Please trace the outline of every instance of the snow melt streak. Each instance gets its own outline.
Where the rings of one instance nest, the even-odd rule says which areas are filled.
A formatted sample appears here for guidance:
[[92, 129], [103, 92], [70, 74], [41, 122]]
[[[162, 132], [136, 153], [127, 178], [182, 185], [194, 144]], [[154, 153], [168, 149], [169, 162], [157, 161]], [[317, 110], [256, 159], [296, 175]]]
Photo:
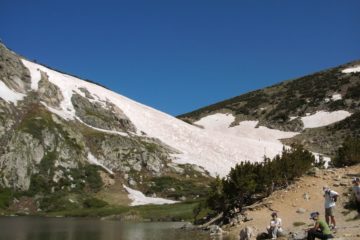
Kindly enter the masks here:
[[149, 197], [145, 196], [142, 192], [129, 188], [124, 185], [123, 186], [129, 194], [128, 196], [132, 201], [131, 206], [136, 206], [140, 205], [153, 204], [158, 205], [169, 204], [173, 204], [178, 202], [176, 201], [160, 198]]

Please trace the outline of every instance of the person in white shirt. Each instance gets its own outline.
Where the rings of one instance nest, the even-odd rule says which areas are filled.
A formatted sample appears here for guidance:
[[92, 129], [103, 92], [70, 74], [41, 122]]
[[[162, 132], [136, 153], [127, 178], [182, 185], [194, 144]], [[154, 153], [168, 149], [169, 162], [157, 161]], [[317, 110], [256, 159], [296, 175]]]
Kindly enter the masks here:
[[360, 217], [360, 178], [356, 177], [355, 177], [352, 182], [353, 183], [353, 187], [352, 188], [355, 198], [356, 205], [358, 214], [358, 217]]
[[271, 214], [272, 220], [271, 218], [270, 224], [267, 228], [268, 234], [271, 235], [272, 239], [277, 239], [277, 237], [281, 235], [283, 231], [282, 226], [282, 222], [281, 218], [279, 218], [276, 212], [274, 212]]
[[336, 201], [339, 194], [328, 187], [324, 186], [326, 187], [323, 187], [325, 202], [325, 218], [326, 222], [330, 227], [330, 221], [332, 225], [331, 227], [332, 229], [336, 229], [336, 223], [334, 215], [334, 210], [336, 205]]

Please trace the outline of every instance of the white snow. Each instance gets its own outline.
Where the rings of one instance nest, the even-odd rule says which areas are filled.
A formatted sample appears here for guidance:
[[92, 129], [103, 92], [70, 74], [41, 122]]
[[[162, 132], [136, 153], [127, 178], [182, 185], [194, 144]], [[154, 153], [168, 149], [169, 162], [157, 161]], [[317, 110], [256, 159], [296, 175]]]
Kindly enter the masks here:
[[331, 99], [334, 101], [341, 100], [342, 99], [342, 95], [337, 93], [335, 93], [333, 94]]
[[317, 162], [318, 162], [320, 158], [320, 156], [322, 156], [324, 161], [325, 161], [324, 167], [327, 168], [328, 168], [329, 164], [329, 163], [331, 160], [331, 158], [329, 157], [327, 157], [321, 154], [314, 152], [311, 153], [314, 155], [316, 163]]
[[0, 81], [0, 98], [1, 98], [9, 103], [11, 102], [15, 104], [13, 105], [17, 105], [17, 101], [19, 101], [23, 99], [26, 95], [15, 91], [7, 87], [7, 85], [2, 81]]
[[302, 117], [301, 120], [302, 120], [304, 125], [304, 129], [307, 128], [315, 128], [329, 125], [336, 122], [340, 121], [350, 116], [351, 114], [350, 112], [342, 110], [338, 110], [333, 112], [319, 111], [312, 115], [306, 116], [307, 117]]
[[34, 63], [28, 61], [24, 59], [21, 59], [23, 64], [29, 69], [31, 77], [31, 88], [36, 91], [37, 89], [38, 91], [38, 86], [39, 82], [41, 79], [41, 74], [36, 64], [32, 64]]
[[231, 123], [235, 121], [235, 117], [230, 114], [224, 114], [219, 113], [210, 115], [201, 119], [194, 124], [202, 126], [207, 130], [212, 131], [217, 131], [217, 132], [225, 135], [229, 135], [237, 137], [251, 139], [256, 140], [260, 142], [266, 142], [280, 144], [282, 149], [282, 145], [278, 139], [287, 138], [292, 137], [299, 133], [293, 132], [286, 132], [265, 127], [261, 126], [256, 128], [258, 121], [241, 121], [238, 125], [233, 127], [229, 127]]
[[[218, 174], [222, 177], [227, 175], [231, 168], [236, 164], [246, 160], [253, 162], [258, 161], [262, 161], [265, 155], [271, 158], [282, 151], [283, 146], [279, 140], [280, 139], [294, 136], [298, 133], [292, 132], [284, 132], [264, 127], [254, 127], [259, 123], [256, 121], [243, 121], [237, 126], [229, 128], [229, 126], [234, 120], [234, 116], [227, 114], [217, 114], [203, 118], [197, 124], [202, 124], [205, 128], [204, 130], [186, 123], [178, 119], [154, 109], [129, 99], [116, 93], [99, 86], [65, 74], [60, 73], [37, 64], [29, 62], [30, 67], [46, 72], [49, 77], [49, 81], [58, 86], [63, 94], [64, 98], [60, 105], [60, 109], [47, 108], [52, 112], [67, 120], [80, 120], [76, 117], [74, 108], [71, 101], [71, 97], [74, 92], [83, 95], [79, 88], [84, 88], [88, 90], [92, 96], [96, 96], [96, 101], [103, 102], [109, 101], [119, 107], [135, 126], [139, 134], [143, 131], [147, 136], [157, 138], [182, 153], [173, 155], [175, 164], [185, 163], [194, 164], [202, 167], [214, 176]], [[107, 130], [91, 127], [102, 132]], [[112, 130], [111, 133], [123, 134]]]
[[132, 189], [123, 185], [124, 189], [125, 188], [129, 195], [128, 195], [132, 202], [130, 205], [133, 206], [143, 205], [150, 204], [160, 205], [167, 204], [173, 204], [178, 202], [176, 201], [170, 200], [162, 198], [158, 198], [150, 197], [145, 196], [142, 192]]
[[360, 72], [360, 65], [356, 66], [355, 66], [347, 68], [343, 70], [342, 69], [342, 73], [355, 73]]
[[89, 152], [88, 155], [88, 161], [92, 164], [99, 166], [100, 166], [109, 173], [111, 174], [115, 174], [113, 172], [101, 163], [100, 163], [98, 159]]
[[295, 119], [299, 117], [297, 116], [290, 116], [290, 121], [294, 120]]

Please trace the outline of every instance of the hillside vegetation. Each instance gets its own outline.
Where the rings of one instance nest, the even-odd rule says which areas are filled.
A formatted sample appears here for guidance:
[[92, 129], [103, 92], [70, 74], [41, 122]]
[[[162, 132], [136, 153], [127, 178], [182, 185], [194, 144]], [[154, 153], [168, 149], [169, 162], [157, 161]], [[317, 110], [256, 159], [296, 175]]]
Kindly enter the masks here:
[[[284, 143], [289, 145], [295, 143], [304, 145], [307, 149], [333, 157], [336, 150], [347, 136], [360, 137], [360, 72], [353, 72], [347, 73], [341, 72], [346, 68], [359, 65], [360, 61], [356, 61], [333, 68], [296, 79], [287, 81], [262, 89], [251, 92], [207, 106], [177, 117], [189, 123], [193, 123], [206, 116], [221, 112], [232, 113], [236, 118], [232, 125], [233, 126], [244, 120], [259, 120], [258, 126], [264, 126], [285, 131], [294, 131], [302, 133], [291, 139], [282, 140]], [[300, 118], [313, 114], [320, 111], [331, 112], [338, 110], [344, 110], [353, 114], [351, 116], [339, 122], [323, 127], [304, 129], [304, 125]]]

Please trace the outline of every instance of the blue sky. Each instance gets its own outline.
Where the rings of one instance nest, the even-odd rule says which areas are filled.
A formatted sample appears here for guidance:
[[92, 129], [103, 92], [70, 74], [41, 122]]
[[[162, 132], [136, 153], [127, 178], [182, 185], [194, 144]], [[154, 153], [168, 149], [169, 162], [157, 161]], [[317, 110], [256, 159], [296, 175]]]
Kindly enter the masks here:
[[360, 1], [320, 0], [298, 1], [271, 0], [242, 1], [188, 0], [76, 1], [34, 1], [0, 0], [0, 37], [8, 47], [30, 59], [34, 59], [53, 67], [98, 82], [119, 93], [140, 102], [173, 115], [185, 113], [210, 104], [282, 81], [298, 77], [360, 58]]

